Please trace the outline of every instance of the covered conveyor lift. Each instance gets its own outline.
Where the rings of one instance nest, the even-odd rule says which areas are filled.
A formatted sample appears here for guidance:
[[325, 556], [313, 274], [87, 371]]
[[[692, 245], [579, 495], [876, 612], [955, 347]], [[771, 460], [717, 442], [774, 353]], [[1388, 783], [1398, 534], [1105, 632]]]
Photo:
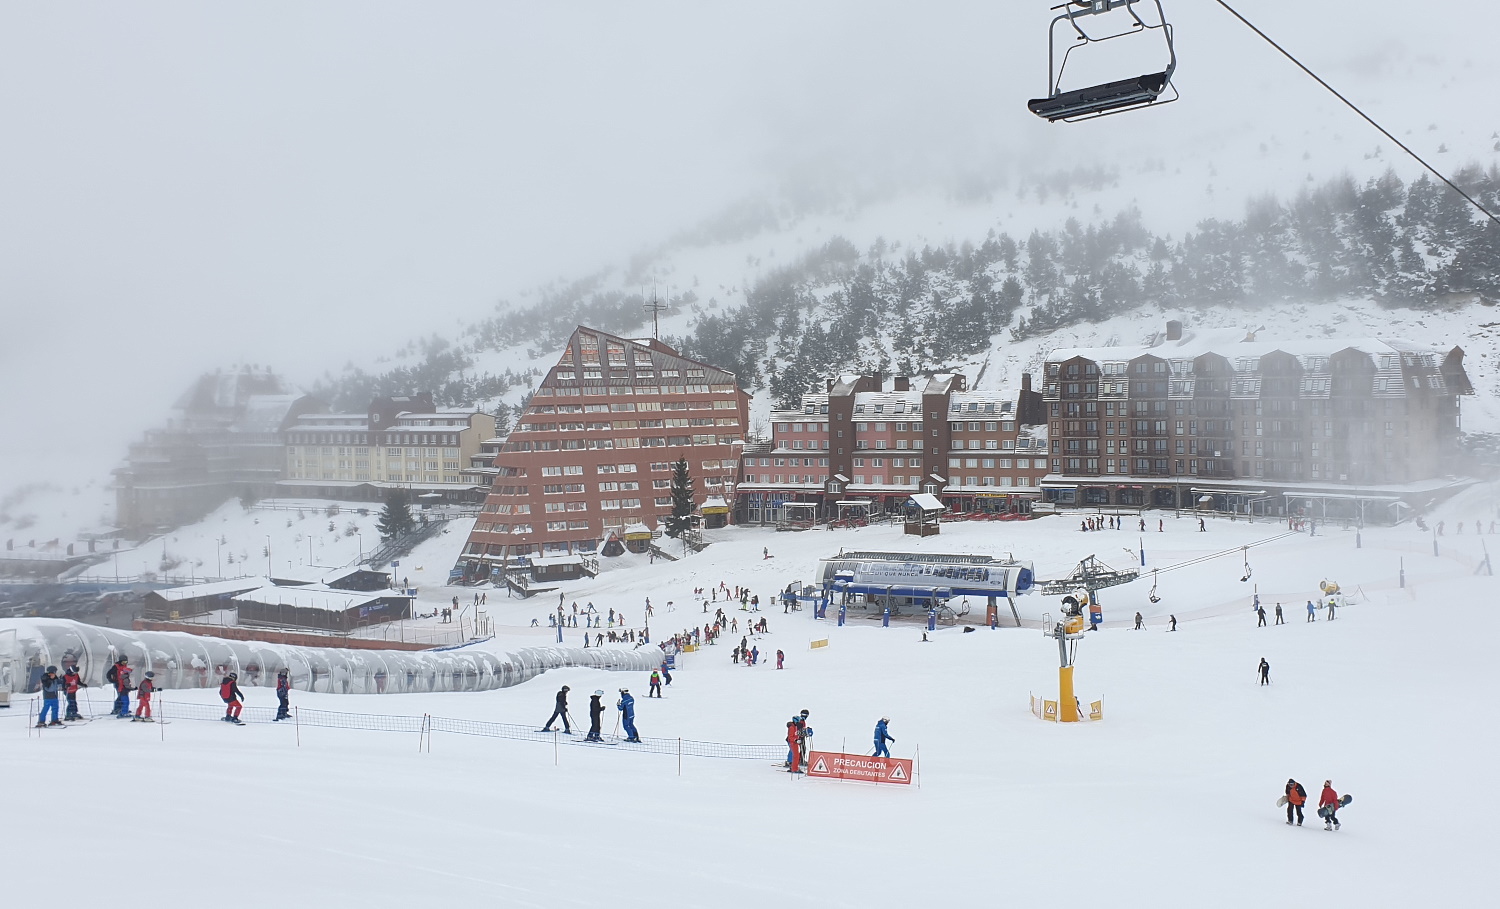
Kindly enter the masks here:
[[[1172, 82], [1176, 61], [1171, 24], [1167, 22], [1159, 0], [1069, 0], [1053, 10], [1063, 10], [1053, 20], [1049, 29], [1049, 80], [1047, 97], [1027, 101], [1029, 110], [1050, 122], [1069, 122], [1123, 112], [1157, 103], [1169, 103], [1178, 97]], [[1062, 78], [1072, 53], [1077, 50], [1112, 40], [1157, 33], [1164, 41], [1167, 59], [1162, 70], [1075, 89], [1062, 89]], [[1073, 41], [1058, 59], [1057, 48], [1059, 25], [1065, 22], [1072, 33]], [[1155, 17], [1142, 17], [1137, 6], [1155, 7]], [[1086, 18], [1103, 15], [1103, 20], [1092, 22]]]

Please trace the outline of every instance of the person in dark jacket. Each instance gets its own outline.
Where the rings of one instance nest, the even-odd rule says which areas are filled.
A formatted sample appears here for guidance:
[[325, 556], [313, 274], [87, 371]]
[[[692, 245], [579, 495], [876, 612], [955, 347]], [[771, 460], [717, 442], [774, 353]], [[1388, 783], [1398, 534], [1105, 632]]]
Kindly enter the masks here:
[[653, 670], [649, 678], [648, 697], [654, 697], [658, 698], [662, 697], [662, 685], [659, 670]]
[[149, 722], [154, 722], [151, 709], [151, 696], [155, 689], [154, 671], [147, 671], [137, 691], [138, 699], [137, 707], [132, 721]]
[[1303, 806], [1306, 801], [1307, 795], [1303, 786], [1293, 779], [1289, 779], [1285, 787], [1287, 818], [1286, 824], [1292, 825], [1295, 811], [1296, 826], [1301, 826], [1303, 822]]
[[130, 717], [129, 698], [129, 693], [132, 689], [130, 677], [131, 671], [129, 667], [127, 658], [122, 656], [116, 660], [106, 674], [106, 679], [111, 685], [116, 693], [116, 697], [111, 714], [117, 718], [126, 718]]
[[603, 690], [597, 690], [591, 695], [589, 705], [590, 727], [584, 741], [601, 742], [601, 718], [605, 709], [602, 703]]
[[641, 741], [634, 723], [634, 700], [626, 688], [620, 688], [620, 698], [616, 705], [622, 715], [622, 724], [627, 736], [625, 742], [637, 743]]
[[889, 718], [883, 717], [877, 723], [874, 730], [875, 757], [890, 757], [889, 751], [886, 741], [894, 742], [895, 738], [888, 733]]
[[59, 698], [64, 686], [62, 678], [58, 675], [56, 666], [48, 666], [41, 678], [42, 706], [38, 718], [37, 727], [54, 726], [64, 725], [59, 718]]
[[571, 734], [568, 715], [567, 695], [570, 690], [569, 686], [565, 685], [560, 688], [555, 698], [555, 711], [540, 731], [545, 732], [553, 731], [552, 724], [561, 717], [564, 724], [564, 733]]
[[1269, 677], [1270, 665], [1266, 659], [1262, 658], [1259, 664], [1258, 669], [1260, 680], [1260, 685], [1264, 686], [1269, 684]]
[[[278, 721], [290, 718], [289, 701], [290, 681], [288, 668], [283, 668], [278, 671], [276, 686], [276, 693], [278, 700], [278, 709], [273, 721]], [[384, 679], [377, 679], [377, 686], [381, 688], [380, 683]]]
[[244, 696], [237, 684], [238, 672], [230, 672], [222, 680], [220, 686], [220, 697], [226, 704], [226, 713], [222, 720], [227, 722], [244, 725], [240, 717]]
[[67, 700], [67, 709], [64, 717], [64, 721], [75, 721], [83, 719], [78, 709], [77, 694], [78, 690], [85, 686], [75, 664], [67, 666], [62, 678], [63, 684], [63, 692]]

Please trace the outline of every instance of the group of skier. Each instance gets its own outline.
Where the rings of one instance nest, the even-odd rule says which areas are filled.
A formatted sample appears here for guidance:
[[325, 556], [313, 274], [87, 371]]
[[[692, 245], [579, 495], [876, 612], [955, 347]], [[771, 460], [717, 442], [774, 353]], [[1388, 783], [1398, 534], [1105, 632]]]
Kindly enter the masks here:
[[[620, 696], [616, 706], [620, 714], [620, 723], [626, 735], [625, 742], [634, 743], [642, 742], [635, 724], [635, 701], [628, 688], [623, 687], [618, 690]], [[559, 720], [563, 723], [563, 733], [570, 735], [572, 722], [568, 707], [569, 686], [563, 685], [556, 694], [554, 711], [540, 731], [545, 732], [555, 731], [553, 724]], [[599, 743], [603, 742], [601, 720], [605, 708], [602, 701], [606, 693], [601, 689], [594, 691], [590, 698], [589, 710], [590, 727], [583, 741]], [[656, 697], [660, 697], [660, 671], [652, 671], [652, 686]]]
[[[807, 764], [813, 731], [808, 721], [811, 712], [804, 708], [799, 714], [794, 714], [787, 723], [786, 741], [788, 745], [788, 754], [784, 766], [789, 773], [805, 773]], [[888, 729], [890, 721], [888, 717], [881, 717], [874, 727], [873, 738], [874, 749], [872, 753], [874, 757], [890, 757], [888, 742], [896, 741], [895, 737], [890, 734]]]
[[[135, 722], [156, 722], [152, 710], [152, 699], [157, 689], [155, 671], [147, 670], [138, 685], [133, 683], [133, 671], [127, 658], [122, 656], [115, 661], [106, 672], [105, 680], [115, 694], [110, 716]], [[41, 679], [42, 706], [37, 727], [58, 727], [67, 722], [84, 720], [78, 706], [78, 691], [87, 686], [75, 665], [69, 665], [60, 676], [56, 666], [48, 666]], [[238, 672], [230, 671], [222, 679], [219, 686], [219, 694], [226, 707], [222, 721], [244, 725], [240, 717], [245, 696], [238, 686]], [[291, 687], [289, 670], [283, 667], [277, 674], [276, 689], [278, 708], [274, 721], [290, 719], [289, 694]], [[59, 701], [65, 697], [67, 704], [66, 714], [59, 720]], [[136, 694], [136, 707], [133, 715], [130, 708], [131, 692]]]

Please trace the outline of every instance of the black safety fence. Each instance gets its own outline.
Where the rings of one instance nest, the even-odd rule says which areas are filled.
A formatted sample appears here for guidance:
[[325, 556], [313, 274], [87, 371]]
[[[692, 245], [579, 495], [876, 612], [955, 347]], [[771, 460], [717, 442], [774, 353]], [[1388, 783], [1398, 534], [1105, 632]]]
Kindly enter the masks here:
[[[624, 751], [722, 759], [782, 761], [786, 754], [786, 745], [720, 743], [677, 738], [643, 737], [637, 742], [627, 742], [616, 734], [606, 735], [600, 743], [586, 741], [582, 732], [541, 731], [536, 726], [427, 715], [394, 715], [359, 713], [293, 707], [288, 718], [276, 721], [276, 707], [244, 707], [239, 715], [242, 722], [255, 725], [277, 723], [295, 729], [300, 740], [301, 727], [326, 728], [411, 734], [419, 736], [419, 745], [429, 749], [433, 734], [453, 734], [534, 742], [554, 745], [567, 744], [595, 747], [610, 747]], [[225, 721], [225, 708], [210, 704], [183, 703], [157, 697], [153, 703], [153, 719], [168, 721]], [[27, 718], [33, 724], [40, 708], [40, 698], [32, 697], [27, 711], [18, 710], [12, 715]], [[90, 712], [89, 720], [111, 721], [112, 713]]]

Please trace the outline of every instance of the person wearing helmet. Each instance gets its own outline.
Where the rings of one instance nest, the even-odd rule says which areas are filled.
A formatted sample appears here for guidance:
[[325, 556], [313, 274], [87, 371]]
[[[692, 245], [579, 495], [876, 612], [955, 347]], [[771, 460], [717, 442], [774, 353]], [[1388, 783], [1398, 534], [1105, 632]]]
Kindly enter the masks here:
[[624, 741], [632, 743], [640, 743], [641, 741], [634, 723], [634, 699], [626, 688], [619, 689], [620, 697], [616, 707], [621, 713], [622, 724], [627, 737]]
[[540, 731], [545, 732], [553, 731], [552, 724], [561, 717], [564, 726], [564, 733], [571, 735], [570, 723], [568, 713], [567, 695], [570, 690], [569, 686], [563, 685], [556, 694], [554, 712]]
[[131, 671], [126, 657], [120, 656], [106, 673], [106, 679], [116, 691], [116, 699], [112, 709], [112, 715], [117, 718], [126, 718], [130, 717], [129, 693], [132, 689], [130, 677]]
[[75, 664], [67, 665], [62, 677], [63, 685], [63, 692], [67, 700], [67, 709], [64, 717], [64, 721], [78, 721], [83, 719], [78, 709], [77, 693], [79, 689], [85, 686]]
[[42, 705], [37, 724], [38, 728], [48, 726], [59, 726], [64, 725], [59, 718], [59, 696], [63, 688], [63, 682], [58, 674], [56, 666], [48, 665], [40, 681], [42, 696]]
[[240, 718], [243, 703], [243, 694], [237, 684], [238, 673], [231, 671], [222, 680], [220, 686], [220, 697], [226, 704], [226, 712], [223, 721], [241, 725], [245, 725]]
[[891, 757], [886, 741], [895, 742], [894, 737], [888, 734], [888, 728], [889, 718], [883, 716], [877, 723], [874, 730], [875, 757]]
[[132, 719], [133, 722], [154, 722], [151, 709], [151, 696], [155, 688], [154, 671], [147, 671], [137, 691], [138, 700], [135, 714]]
[[591, 695], [589, 705], [590, 727], [584, 741], [597, 742], [603, 741], [600, 734], [601, 726], [601, 718], [605, 709], [602, 703], [603, 690], [597, 690]]
[[662, 684], [659, 670], [653, 670], [650, 675], [649, 680], [648, 697], [654, 697], [658, 698], [662, 697]]
[[289, 710], [289, 697], [290, 685], [289, 670], [283, 666], [278, 673], [276, 683], [276, 693], [278, 700], [278, 709], [273, 721], [278, 721], [291, 718]]
[[1325, 780], [1319, 803], [1319, 815], [1325, 819], [1325, 831], [1333, 831], [1339, 829], [1340, 823], [1337, 817], [1337, 812], [1341, 805], [1339, 796], [1333, 788], [1330, 780]]

